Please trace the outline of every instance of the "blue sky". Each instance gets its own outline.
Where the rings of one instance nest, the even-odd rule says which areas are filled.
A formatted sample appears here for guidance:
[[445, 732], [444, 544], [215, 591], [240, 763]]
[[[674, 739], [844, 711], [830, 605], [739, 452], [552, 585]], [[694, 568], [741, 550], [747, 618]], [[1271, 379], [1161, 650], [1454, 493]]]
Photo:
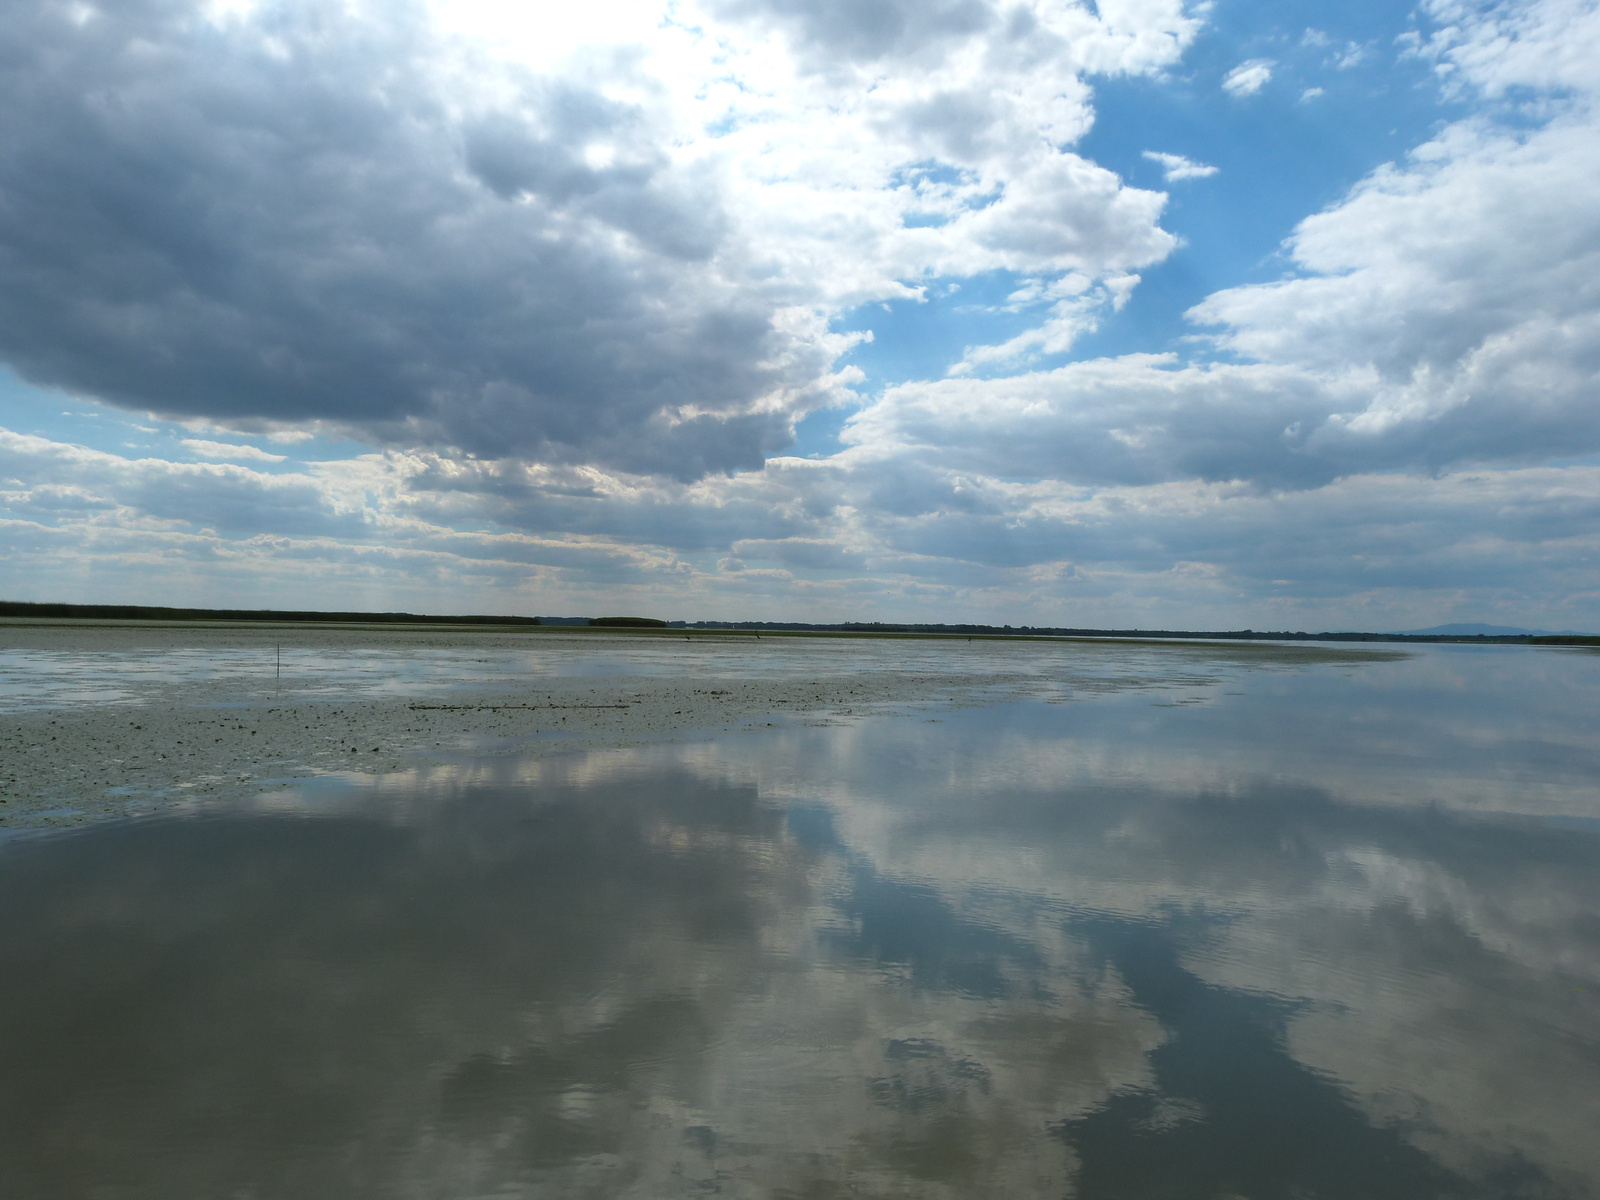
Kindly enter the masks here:
[[[1075, 148], [1137, 186], [1169, 191], [1162, 225], [1183, 239], [1183, 246], [1145, 271], [1125, 307], [1052, 361], [1185, 348], [1183, 340], [1195, 331], [1183, 314], [1213, 290], [1281, 277], [1288, 265], [1278, 251], [1301, 219], [1336, 202], [1369, 172], [1423, 142], [1434, 127], [1463, 109], [1443, 96], [1427, 63], [1406, 57], [1397, 39], [1417, 28], [1416, 14], [1390, 5], [1235, 3], [1217, 5], [1176, 69], [1158, 75], [1094, 79], [1094, 126]], [[979, 304], [999, 305], [1017, 286], [1014, 275], [965, 281], [955, 293], [893, 304], [889, 314], [876, 304], [843, 315], [838, 327], [872, 329], [876, 338], [847, 356], [867, 373], [869, 387], [942, 374], [973, 342], [1002, 340], [1028, 327], [1032, 313], [978, 313]], [[1272, 61], [1272, 77], [1259, 92], [1232, 97], [1220, 86], [1231, 70], [1253, 57]], [[1144, 156], [1148, 152], [1176, 154], [1217, 169], [1215, 175], [1167, 184], [1163, 164]]]
[[27, 116], [0, 133], [0, 540], [6, 598], [557, 613], [624, 610], [702, 618], [976, 620], [1023, 624], [1406, 628], [1453, 621], [1599, 629], [1600, 164], [1592, 73], [1600, 11], [1583, 0], [1375, 5], [1019, 0], [605, 0], [589, 5], [280, 2], [72, 4], [27, 0], [0, 13], [1, 102]]

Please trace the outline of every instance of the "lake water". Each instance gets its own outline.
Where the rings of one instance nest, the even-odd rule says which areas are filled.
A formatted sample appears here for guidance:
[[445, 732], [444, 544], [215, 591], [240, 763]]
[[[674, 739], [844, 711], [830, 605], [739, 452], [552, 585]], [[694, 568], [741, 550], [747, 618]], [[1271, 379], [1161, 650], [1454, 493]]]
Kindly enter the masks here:
[[482, 758], [418, 781], [305, 788], [244, 809], [114, 822], [0, 843], [0, 1195], [40, 1199], [597, 1196], [1070, 1196], [1124, 1200], [1595, 1196], [1600, 1177], [1600, 656], [1578, 652], [1438, 647], [1401, 661], [1220, 673], [1193, 686], [890, 716], [538, 761]]

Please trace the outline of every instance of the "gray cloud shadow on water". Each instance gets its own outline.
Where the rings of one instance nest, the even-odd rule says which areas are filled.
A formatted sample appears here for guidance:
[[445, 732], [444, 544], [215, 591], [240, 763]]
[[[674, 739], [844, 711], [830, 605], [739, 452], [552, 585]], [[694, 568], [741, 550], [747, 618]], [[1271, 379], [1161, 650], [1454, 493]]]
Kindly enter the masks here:
[[[899, 724], [901, 737], [849, 743], [879, 766], [826, 759], [866, 795], [880, 771], [897, 777], [890, 857], [853, 835], [852, 810], [802, 798], [784, 808], [719, 768], [644, 769], [577, 788], [466, 787], [324, 818], [155, 822], [8, 847], [1, 876], [0, 1071], [0, 1186], [41, 1199], [116, 1184], [109, 1196], [206, 1196], [249, 1187], [304, 1196], [390, 1194], [401, 1180], [419, 1194], [614, 1194], [657, 1185], [649, 1166], [676, 1163], [682, 1184], [728, 1179], [793, 1192], [860, 1181], [867, 1194], [917, 1187], [983, 1195], [1005, 1162], [1028, 1161], [1053, 1127], [1064, 1165], [1050, 1188], [1023, 1185], [1023, 1194], [1063, 1194], [1076, 1169], [1079, 1196], [1158, 1194], [1189, 1179], [1194, 1195], [1319, 1196], [1464, 1196], [1586, 1194], [1499, 1143], [1466, 1164], [1433, 1155], [1425, 1124], [1375, 1114], [1336, 1074], [1299, 1056], [1295, 1025], [1328, 1004], [1269, 976], [1217, 975], [1218, 947], [1243, 932], [1313, 961], [1351, 959], [1382, 981], [1394, 964], [1452, 984], [1535, 1076], [1577, 1011], [1556, 1011], [1560, 981], [1496, 948], [1496, 909], [1507, 894], [1543, 897], [1541, 961], [1561, 963], [1594, 943], [1592, 928], [1563, 919], [1593, 896], [1593, 842], [1547, 826], [1342, 803], [1328, 790], [1259, 781], [1225, 793], [1134, 784], [970, 787], [944, 760], [966, 747], [978, 761], [1026, 757], [1018, 739], [989, 740], [980, 717], [970, 729]], [[820, 1027], [852, 1052], [841, 1092], [807, 1093], [759, 1146], [738, 1119], [800, 1085], [782, 1073], [732, 1102], [716, 1076], [730, 1060], [759, 1059], [796, 1017], [797, 1008], [835, 1006], [846, 1019]], [[1337, 903], [1351, 850], [1367, 848], [1468, 882], [1486, 912]], [[969, 872], [988, 839], [1042, 857], [1056, 892]], [[853, 1159], [804, 1154], [815, 1108], [839, 1108], [855, 1133]], [[1379, 997], [1356, 1029], [1380, 1032], [1400, 1018]], [[924, 868], [950, 856], [969, 871], [965, 882]], [[821, 953], [783, 931], [801, 913]], [[1393, 1063], [1390, 1085], [1429, 1087]], [[1107, 901], [1114, 890], [1143, 903], [1121, 911]], [[1251, 1129], [1276, 1132], [1271, 1148], [1253, 1145]]]
[[[1591, 760], [1573, 712], [1543, 711], [1571, 701], [1573, 680], [1558, 688], [1537, 669], [1565, 665], [1537, 660], [1497, 684], [1537, 681], [1525, 719], [1545, 717], [1543, 745], [1519, 737], [1518, 722], [1471, 694], [1420, 708], [1416, 675], [1337, 681], [1327, 694], [1290, 675], [1276, 681], [1296, 700], [1271, 699], [1242, 714], [1234, 701], [1186, 710], [1095, 704], [1062, 712], [1018, 707], [963, 716], [966, 727], [884, 723], [853, 746], [847, 772], [856, 790], [845, 828], [854, 831], [857, 885], [842, 906], [856, 917], [849, 944], [927, 986], [1018, 992], [1027, 976], [1017, 949], [1041, 946], [1047, 920], [1085, 947], [1072, 972], [1092, 975], [1088, 960], [1131, 989], [1127, 1002], [1159, 1017], [1172, 1044], [1187, 1038], [1195, 1055], [1245, 1034], [1295, 1106], [1305, 1194], [1361, 1194], [1356, 1171], [1329, 1174], [1315, 1112], [1340, 1104], [1344, 1149], [1395, 1147], [1445, 1195], [1592, 1195], [1600, 1169], [1582, 1113], [1600, 1072], [1600, 1048], [1592, 1040], [1600, 975], [1600, 882], [1594, 821], [1552, 815], [1567, 812], [1566, 775]], [[1176, 1155], [1199, 1152], [1187, 1132], [1156, 1139], [1160, 1127], [1204, 1129], [1205, 1101], [1176, 1092], [1175, 1076], [1132, 1088], [1089, 1127], [1098, 1144]], [[1159, 991], [1140, 995], [1137, 971], [1182, 991], [1214, 1017], [1215, 1029], [1187, 1008], [1162, 1009]], [[1293, 1181], [1234, 1163], [1237, 1185], [1288, 1188]], [[938, 937], [901, 936], [905, 913], [937, 909], [921, 923]], [[986, 973], [962, 978], [963, 952], [984, 946]], [[1497, 680], [1494, 661], [1441, 663]], [[1237, 1105], [1216, 1117], [1236, 1134], [1245, 1118]], [[1150, 1054], [1158, 1076], [1163, 1053], [1183, 1069], [1185, 1050]], [[1231, 1166], [1214, 1159], [1188, 1164], [1203, 1175]], [[1335, 695], [1350, 719], [1325, 721]], [[1134, 1185], [1101, 1161], [1099, 1178]]]
[[[15, 1196], [208, 1196], [252, 1193], [306, 1197], [388, 1195], [407, 1182], [391, 1172], [430, 1169], [411, 1154], [435, 1126], [461, 1143], [489, 1145], [511, 1127], [514, 1143], [485, 1172], [506, 1179], [614, 1145], [655, 1076], [694, 1069], [696, 1051], [753, 959], [765, 901], [750, 862], [726, 851], [670, 852], [649, 843], [652, 821], [667, 812], [709, 837], [770, 839], [782, 817], [755, 805], [749, 790], [660, 778], [647, 796], [632, 788], [549, 795], [540, 804], [503, 793], [462, 797], [422, 828], [343, 818], [163, 821], [10, 848], [0, 889], [9, 919], [0, 935], [0, 1007], [9, 1015], [0, 1032], [0, 1190]], [[560, 1098], [580, 1086], [601, 1098], [595, 1113], [559, 1113]], [[713, 978], [697, 988], [693, 972], [704, 965]], [[502, 1046], [533, 1044], [507, 1057]]]
[[[235, 1193], [298, 1196], [688, 1194], [731, 1171], [762, 1193], [835, 1189], [865, 1177], [889, 1195], [919, 1179], [968, 1192], [1049, 1140], [1027, 1094], [1007, 1094], [1004, 1066], [935, 1039], [887, 1032], [945, 1009], [938, 990], [859, 968], [841, 976], [831, 957], [796, 974], [783, 949], [784, 918], [816, 902], [815, 871], [834, 852], [823, 810], [784, 812], [750, 788], [671, 768], [577, 788], [473, 787], [310, 819], [221, 817], [138, 822], [10, 845], [0, 875], [0, 1014], [0, 1188], [13, 1195], [193, 1198]], [[758, 1115], [718, 1097], [726, 1074], [773, 1053], [768, 1023], [819, 1019], [784, 1010], [786, 989], [835, 1012], [822, 1020], [823, 1045], [794, 1048], [798, 1063], [842, 1036], [845, 1075], [813, 1075], [756, 1092]], [[1136, 1038], [1064, 1012], [1010, 1025], [979, 1003], [991, 1052], [1024, 1028], [1056, 1043], [1067, 1088], [1097, 1088], [1099, 1075], [1141, 1052]]]
[[[1160, 845], [1139, 847], [1157, 873], [1168, 867], [1192, 884], [1202, 870], [1218, 908], [1171, 909], [1163, 918], [1082, 909], [1063, 917], [1063, 931], [1088, 947], [1088, 964], [1126, 985], [1131, 1003], [1158, 1019], [1166, 1037], [1149, 1054], [1153, 1082], [1116, 1091], [1104, 1104], [1054, 1127], [1073, 1150], [1079, 1169], [1074, 1194], [1084, 1199], [1239, 1196], [1255, 1198], [1547, 1198], [1588, 1195], [1580, 1183], [1552, 1174], [1515, 1148], [1481, 1147], [1466, 1170], [1437, 1159], [1413, 1139], [1418, 1124], [1375, 1119], [1337, 1078], [1298, 1060], [1289, 1046], [1288, 1024], [1313, 1003], [1267, 991], [1209, 983], [1183, 964], [1205, 959], [1215, 930], [1230, 923], [1226, 892], [1261, 884], [1293, 894], [1312, 892], [1331, 874], [1318, 847], [1374, 841], [1397, 853], [1444, 856], [1463, 867], [1544, 863], [1580, 888], [1594, 851], [1549, 828], [1460, 823], [1429, 814], [1372, 811], [1340, 805], [1318, 791], [1262, 787], [1242, 797], [1208, 797], [1164, 808]], [[936, 886], [882, 875], [858, 861], [842, 908], [852, 926], [833, 940], [851, 955], [902, 966], [915, 986], [996, 1000], [1020, 994], [1048, 995], [1038, 949], [1007, 928], [1006, 908], [1037, 908], [1037, 902], [995, 894], [959, 910]], [[1439, 928], [1439, 919], [1391, 909], [1379, 917], [1411, 969], [1457, 977], [1490, 996], [1506, 984], [1507, 965], [1461, 929]], [[982, 1061], [933, 1041], [894, 1046], [890, 1056], [921, 1063], [920, 1072], [878, 1080], [876, 1087], [894, 1105], [959, 1111], [960, 1093], [986, 1084]], [[1032, 829], [1034, 843], [1102, 848], [1140, 800], [1126, 789], [1108, 789], [1100, 796], [1074, 794], [1068, 830], [1059, 819]], [[940, 1161], [950, 1165], [975, 1158], [958, 1128], [947, 1129]], [[1119, 857], [1100, 870], [1123, 878], [1134, 864]], [[1027, 837], [1028, 822], [1003, 819], [1007, 831]], [[945, 826], [943, 842], [962, 844], [963, 830]], [[1093, 873], [1095, 864], [1084, 859], [1065, 873]], [[973, 820], [993, 825], [997, 814], [988, 808]], [[1299, 851], [1285, 869], [1285, 844]], [[1583, 929], [1567, 927], [1566, 936], [1582, 940]]]
[[1123, 1092], [1092, 1114], [1058, 1127], [1079, 1157], [1078, 1193], [1081, 1200], [1162, 1198], [1172, 1200], [1238, 1195], [1260, 1200], [1314, 1195], [1322, 1200], [1417, 1200], [1422, 1197], [1547, 1198], [1570, 1195], [1534, 1164], [1514, 1154], [1488, 1164], [1483, 1177], [1472, 1180], [1444, 1167], [1407, 1140], [1402, 1129], [1373, 1124], [1333, 1080], [1302, 1065], [1286, 1051], [1284, 1025], [1295, 1006], [1277, 997], [1246, 994], [1206, 983], [1180, 965], [1180, 949], [1169, 928], [1148, 922], [1087, 919], [1072, 924], [1129, 985], [1135, 1002], [1158, 1016], [1170, 1038], [1150, 1054], [1157, 1084], [1153, 1090]]
[[[1515, 1147], [1479, 1145], [1465, 1166], [1429, 1154], [1427, 1121], [1390, 1121], [1372, 1115], [1337, 1077], [1294, 1056], [1287, 1027], [1317, 1003], [1259, 988], [1222, 985], [1202, 978], [1218, 930], [1257, 915], [1262, 889], [1288, 903], [1338, 883], [1339, 867], [1326, 853], [1332, 847], [1376, 845], [1393, 854], [1442, 861], [1480, 883], [1491, 906], [1536, 874], [1535, 896], [1564, 885], [1571, 919], [1538, 932], [1552, 960], [1593, 940], [1580, 896], [1593, 890], [1594, 845], [1549, 826], [1450, 819], [1437, 813], [1389, 812], [1342, 805], [1317, 790], [1262, 786], [1246, 794], [1158, 804], [1137, 819], [1157, 840], [1136, 839], [1129, 854], [1113, 849], [1141, 797], [1124, 787], [1071, 795], [1070, 812], [988, 807], [969, 822], [938, 820], [940, 844], [960, 845], [998, 823], [1022, 844], [1078, 847], [1060, 862], [1061, 876], [1147, 882], [1152, 897], [1175, 884], [1209, 892], [1207, 903], [1153, 917], [1082, 908], [1062, 918], [1064, 932], [1087, 945], [1090, 960], [1129, 988], [1129, 1001], [1159, 1019], [1166, 1038], [1149, 1054], [1153, 1083], [1120, 1090], [1094, 1111], [1056, 1126], [1080, 1164], [1076, 1196], [1112, 1198], [1245, 1196], [1347, 1198], [1563, 1197], [1593, 1194], [1570, 1170], [1552, 1172]], [[1298, 954], [1364, 954], [1376, 978], [1402, 968], [1474, 992], [1472, 1020], [1485, 1038], [1483, 1069], [1495, 1070], [1497, 1031], [1527, 1080], [1536, 1082], [1569, 1046], [1562, 1030], [1582, 1029], [1581, 1012], [1562, 998], [1571, 983], [1512, 963], [1443, 913], [1418, 913], [1391, 901], [1372, 914], [1319, 921], [1293, 917], [1274, 934], [1299, 939]], [[963, 915], [926, 883], [882, 878], [857, 868], [857, 888], [845, 906], [858, 922], [851, 949], [905, 966], [916, 983], [997, 998], [1019, 985], [1000, 968], [1029, 960], [1028, 947], [1006, 931], [1002, 903]]]

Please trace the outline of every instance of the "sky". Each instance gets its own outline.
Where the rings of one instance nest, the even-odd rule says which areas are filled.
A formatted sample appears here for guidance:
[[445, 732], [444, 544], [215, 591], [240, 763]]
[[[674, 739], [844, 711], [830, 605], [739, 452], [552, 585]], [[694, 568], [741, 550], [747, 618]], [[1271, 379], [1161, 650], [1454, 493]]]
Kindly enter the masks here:
[[1391, 4], [1273, 0], [590, 0], [582, 5], [508, 0], [9, 0], [0, 12], [0, 597], [11, 600], [806, 621], [876, 620], [1151, 628], [1398, 629], [1461, 621], [1600, 631], [1600, 71], [1597, 0]]

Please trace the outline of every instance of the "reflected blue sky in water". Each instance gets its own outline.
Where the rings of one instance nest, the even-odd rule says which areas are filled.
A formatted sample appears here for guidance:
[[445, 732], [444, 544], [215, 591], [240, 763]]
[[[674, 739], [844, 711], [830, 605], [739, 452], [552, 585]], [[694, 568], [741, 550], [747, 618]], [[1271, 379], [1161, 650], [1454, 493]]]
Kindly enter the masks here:
[[1186, 697], [1162, 690], [904, 716], [534, 762], [487, 759], [406, 783], [290, 794], [268, 809], [116, 824], [0, 847], [0, 1191], [33, 1196], [865, 1195], [1180, 1197], [1588, 1196], [1600, 1181], [1591, 1120], [1600, 1077], [1600, 838], [1594, 833], [1600, 738], [1592, 729], [1600, 658], [1517, 651], [1429, 651], [1402, 662], [1242, 673]]

